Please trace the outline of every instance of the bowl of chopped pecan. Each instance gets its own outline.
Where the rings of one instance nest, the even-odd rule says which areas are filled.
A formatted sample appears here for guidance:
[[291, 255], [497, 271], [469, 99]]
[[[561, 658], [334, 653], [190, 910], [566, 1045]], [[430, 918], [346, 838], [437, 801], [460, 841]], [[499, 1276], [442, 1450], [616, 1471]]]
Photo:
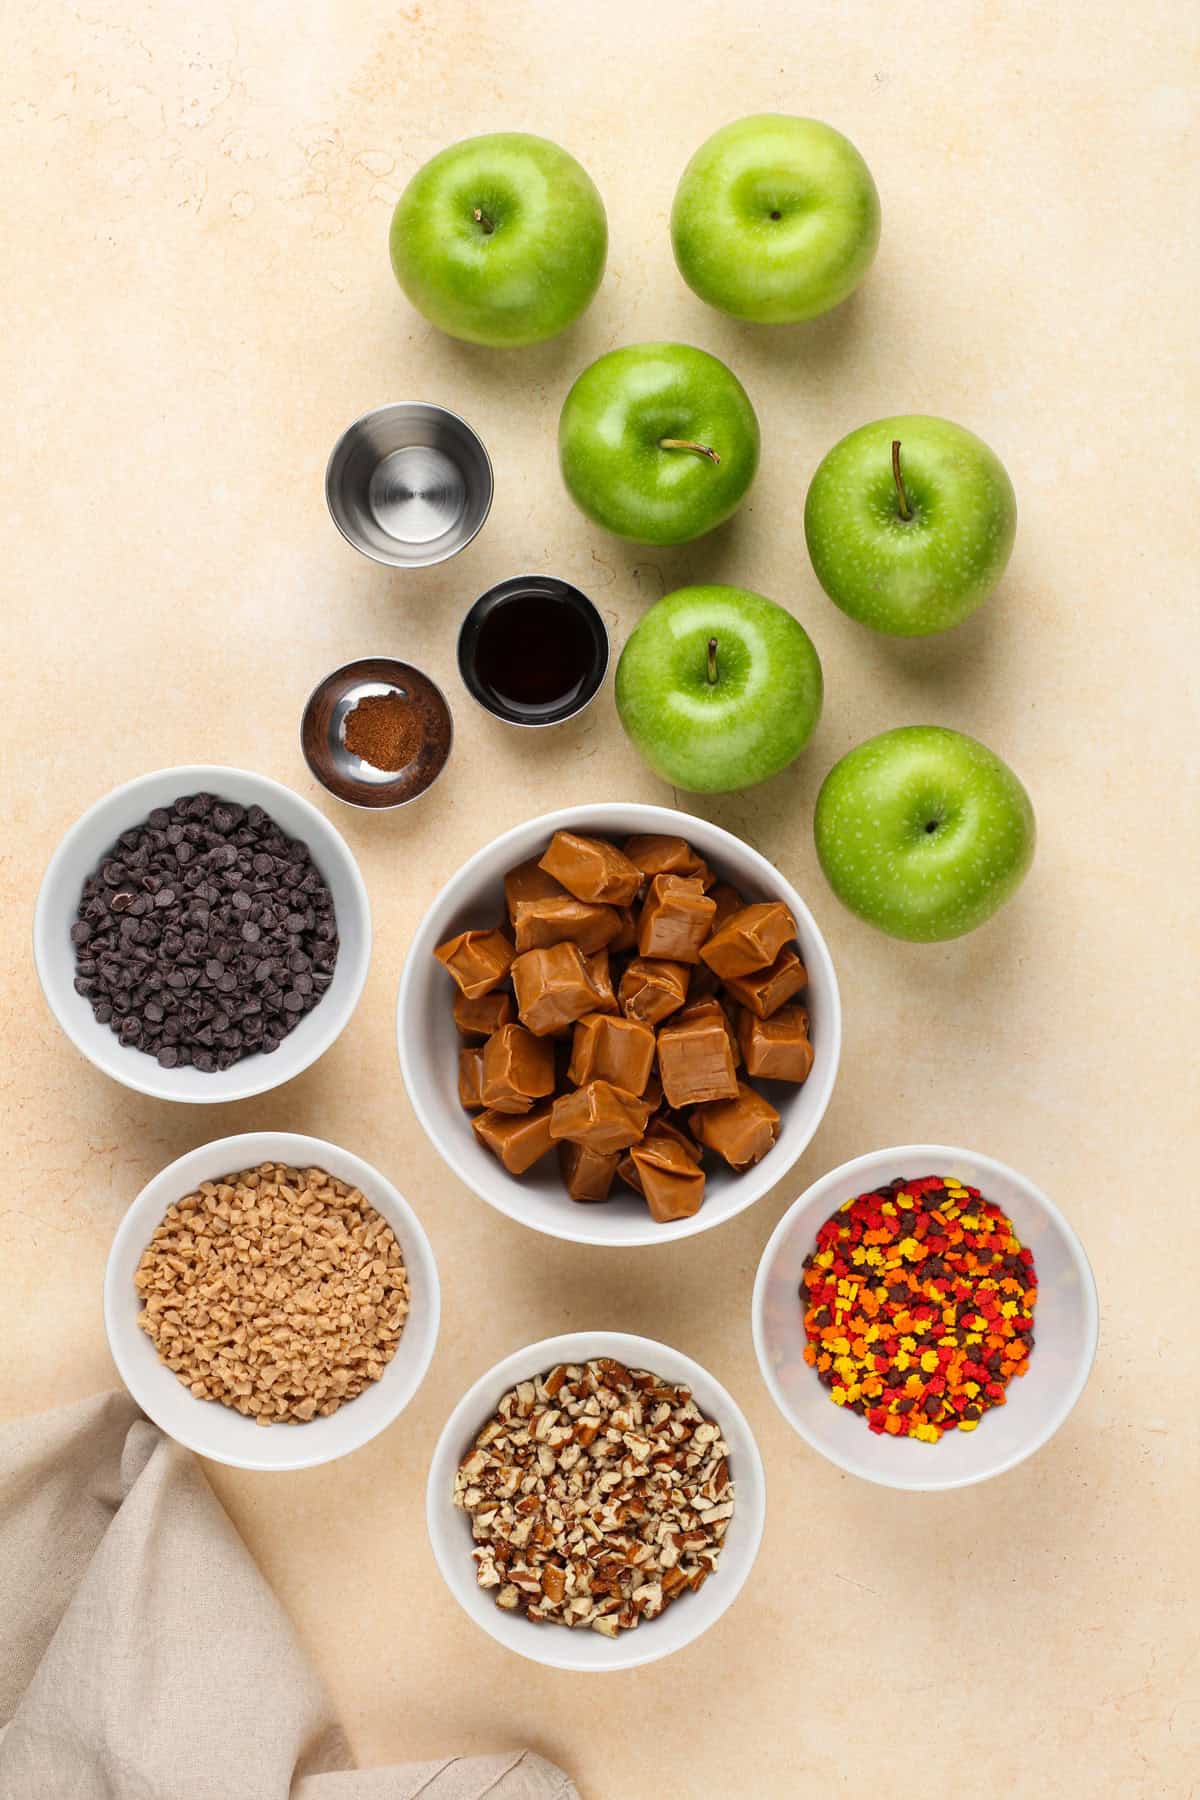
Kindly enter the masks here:
[[738, 1595], [756, 1559], [766, 1513], [763, 1465], [749, 1424], [731, 1396], [702, 1366], [668, 1345], [624, 1333], [588, 1330], [545, 1340], [506, 1357], [477, 1381], [453, 1410], [434, 1452], [427, 1489], [427, 1520], [435, 1557], [454, 1598], [485, 1632], [516, 1653], [548, 1666], [581, 1672], [635, 1668], [678, 1651], [716, 1623]]
[[414, 1211], [381, 1172], [333, 1143], [292, 1133], [260, 1132], [216, 1140], [179, 1158], [151, 1180], [128, 1209], [113, 1240], [105, 1275], [104, 1310], [109, 1344], [121, 1378], [143, 1411], [177, 1442], [219, 1463], [254, 1470], [295, 1470], [334, 1460], [364, 1445], [396, 1419], [415, 1395], [430, 1365], [438, 1333], [441, 1295], [432, 1248]]
[[615, 1247], [667, 1242], [714, 1227], [753, 1204], [787, 1175], [818, 1129], [836, 1080], [842, 1031], [838, 985], [827, 943], [801, 895], [769, 860], [737, 837], [700, 817], [646, 804], [600, 803], [546, 815], [512, 829], [479, 851], [446, 882], [418, 928], [406, 958], [398, 996], [397, 1027], [402, 1078], [419, 1122], [452, 1170], [485, 1201], [524, 1225], [572, 1241]]

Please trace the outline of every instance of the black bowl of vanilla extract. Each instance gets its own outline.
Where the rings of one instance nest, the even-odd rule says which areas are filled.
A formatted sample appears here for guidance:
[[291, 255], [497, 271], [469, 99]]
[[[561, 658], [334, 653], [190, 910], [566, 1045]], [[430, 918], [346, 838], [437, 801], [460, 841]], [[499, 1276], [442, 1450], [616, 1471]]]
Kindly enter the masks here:
[[470, 694], [493, 716], [512, 725], [534, 728], [560, 724], [579, 715], [603, 685], [609, 662], [609, 640], [604, 620], [595, 605], [572, 584], [552, 576], [526, 575], [511, 578], [490, 589], [474, 603], [463, 622], [458, 639], [458, 660], [461, 677]]

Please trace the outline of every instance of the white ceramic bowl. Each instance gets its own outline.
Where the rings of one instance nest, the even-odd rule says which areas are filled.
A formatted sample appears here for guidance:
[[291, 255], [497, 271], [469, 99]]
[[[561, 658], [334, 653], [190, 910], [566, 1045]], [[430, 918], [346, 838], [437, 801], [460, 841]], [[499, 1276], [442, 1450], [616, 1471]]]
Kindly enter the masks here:
[[[400, 1415], [420, 1387], [434, 1353], [440, 1319], [440, 1288], [432, 1249], [416, 1214], [391, 1183], [372, 1166], [330, 1142], [297, 1134], [261, 1132], [218, 1139], [177, 1159], [153, 1178], [132, 1204], [118, 1228], [107, 1263], [104, 1286], [105, 1323], [111, 1350], [122, 1380], [142, 1410], [176, 1441], [213, 1461], [250, 1470], [291, 1471], [333, 1461], [366, 1444]], [[359, 1189], [393, 1229], [405, 1260], [411, 1293], [410, 1311], [396, 1351], [380, 1378], [333, 1414], [304, 1423], [264, 1426], [220, 1403], [197, 1399], [159, 1359], [156, 1348], [136, 1323], [143, 1306], [133, 1281], [142, 1253], [169, 1206], [207, 1180], [253, 1168], [269, 1160], [301, 1168], [318, 1167]]]
[[[747, 1420], [728, 1392], [699, 1364], [674, 1348], [640, 1336], [608, 1331], [578, 1331], [534, 1343], [498, 1362], [470, 1388], [451, 1414], [434, 1451], [427, 1488], [427, 1522], [435, 1559], [455, 1599], [478, 1625], [504, 1647], [545, 1666], [578, 1672], [628, 1670], [662, 1659], [695, 1640], [719, 1619], [741, 1591], [757, 1555], [765, 1519], [765, 1476], [759, 1451]], [[735, 1485], [734, 1507], [717, 1572], [697, 1593], [681, 1596], [658, 1617], [612, 1639], [590, 1630], [538, 1624], [498, 1608], [492, 1594], [477, 1585], [470, 1520], [451, 1500], [458, 1466], [505, 1392], [522, 1380], [543, 1374], [558, 1363], [582, 1363], [597, 1357], [613, 1357], [631, 1368], [642, 1368], [690, 1388], [700, 1408], [719, 1424], [729, 1448], [729, 1470]]]
[[[942, 1146], [911, 1145], [870, 1152], [835, 1169], [811, 1186], [783, 1216], [761, 1257], [753, 1297], [753, 1337], [763, 1377], [784, 1417], [806, 1441], [845, 1471], [893, 1488], [930, 1491], [966, 1486], [1008, 1471], [1046, 1443], [1068, 1416], [1086, 1384], [1098, 1342], [1098, 1304], [1094, 1278], [1079, 1239], [1055, 1205], [1022, 1175], [986, 1155]], [[863, 1418], [834, 1405], [813, 1369], [803, 1362], [805, 1336], [799, 1291], [804, 1260], [814, 1246], [817, 1230], [842, 1203], [899, 1177], [913, 1179], [924, 1175], [955, 1176], [1006, 1211], [1022, 1243], [1033, 1251], [1039, 1283], [1029, 1373], [1009, 1383], [1004, 1406], [987, 1411], [975, 1432], [948, 1431], [936, 1444], [872, 1433]]]
[[[335, 827], [309, 802], [268, 777], [231, 767], [186, 765], [162, 770], [129, 781], [93, 805], [67, 832], [52, 857], [39, 891], [34, 918], [34, 958], [45, 997], [67, 1037], [98, 1069], [128, 1087], [157, 1098], [194, 1103], [223, 1103], [243, 1099], [279, 1086], [308, 1068], [335, 1041], [352, 1015], [362, 990], [370, 958], [372, 934], [368, 895], [352, 853]], [[332, 895], [340, 937], [334, 979], [318, 1003], [272, 1053], [248, 1055], [229, 1069], [206, 1074], [190, 1066], [165, 1069], [149, 1054], [122, 1044], [108, 1026], [97, 1023], [89, 1002], [74, 990], [76, 952], [69, 939], [84, 881], [111, 851], [121, 832], [144, 822], [151, 810], [197, 792], [211, 792], [244, 806], [260, 805], [289, 836], [305, 842]]]
[[[399, 989], [397, 1023], [400, 1060], [406, 1089], [421, 1125], [452, 1170], [483, 1199], [510, 1218], [550, 1235], [581, 1243], [618, 1247], [667, 1243], [705, 1231], [742, 1212], [780, 1181], [809, 1144], [824, 1114], [836, 1078], [841, 1042], [841, 1011], [837, 981], [827, 945], [803, 899], [766, 858], [727, 831], [700, 818], [666, 808], [628, 803], [602, 803], [570, 808], [538, 817], [511, 830], [478, 852], [450, 878], [418, 927], [406, 958]], [[607, 836], [619, 841], [630, 835], [659, 833], [685, 837], [723, 880], [731, 882], [751, 901], [782, 898], [796, 918], [800, 950], [810, 976], [806, 994], [815, 1060], [809, 1080], [798, 1088], [773, 1083], [769, 1094], [781, 1113], [780, 1138], [762, 1162], [738, 1177], [722, 1167], [710, 1170], [704, 1201], [697, 1215], [665, 1225], [654, 1222], [641, 1198], [616, 1182], [609, 1202], [591, 1205], [571, 1201], [560, 1181], [556, 1157], [547, 1157], [522, 1178], [512, 1177], [477, 1140], [457, 1094], [458, 1035], [452, 1019], [453, 983], [432, 953], [436, 946], [462, 929], [490, 925], [504, 917], [504, 872], [542, 851], [559, 828]]]

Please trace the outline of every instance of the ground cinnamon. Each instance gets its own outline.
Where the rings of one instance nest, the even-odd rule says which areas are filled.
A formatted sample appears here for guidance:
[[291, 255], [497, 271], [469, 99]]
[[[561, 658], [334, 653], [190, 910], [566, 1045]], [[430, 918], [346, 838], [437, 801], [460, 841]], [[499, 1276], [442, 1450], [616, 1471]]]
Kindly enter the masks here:
[[399, 693], [390, 693], [365, 696], [347, 715], [344, 728], [345, 748], [378, 770], [389, 772], [399, 771], [413, 760], [422, 742], [423, 732], [416, 712]]

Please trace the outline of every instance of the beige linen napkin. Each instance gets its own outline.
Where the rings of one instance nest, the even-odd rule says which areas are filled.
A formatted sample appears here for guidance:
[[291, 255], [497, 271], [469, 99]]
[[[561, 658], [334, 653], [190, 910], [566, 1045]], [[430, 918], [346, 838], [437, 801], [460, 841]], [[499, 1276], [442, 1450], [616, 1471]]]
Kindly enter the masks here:
[[528, 1751], [356, 1771], [343, 1733], [285, 1615], [213, 1494], [197, 1461], [143, 1417], [125, 1393], [112, 1393], [0, 1428], [0, 1800], [418, 1800], [579, 1800], [576, 1788], [556, 1767]]

